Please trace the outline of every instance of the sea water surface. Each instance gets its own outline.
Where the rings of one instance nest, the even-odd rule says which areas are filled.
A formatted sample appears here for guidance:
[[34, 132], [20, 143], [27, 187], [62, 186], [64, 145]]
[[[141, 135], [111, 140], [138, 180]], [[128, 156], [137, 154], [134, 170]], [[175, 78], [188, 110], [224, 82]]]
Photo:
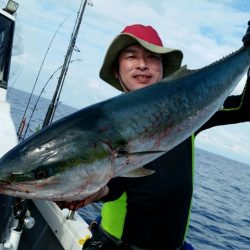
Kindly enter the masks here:
[[[250, 166], [227, 158], [198, 149], [196, 149], [196, 161], [193, 202], [189, 230], [187, 234], [187, 240], [196, 250], [216, 250], [221, 249], [250, 250]], [[31, 99], [31, 104], [26, 111], [27, 121], [31, 121], [29, 129], [27, 131], [26, 136], [30, 136], [37, 128], [41, 127], [50, 101], [44, 98], [40, 98], [35, 111], [34, 106], [37, 100], [37, 95]], [[30, 97], [28, 93], [15, 89], [11, 89], [7, 96], [7, 100], [12, 104], [12, 116], [17, 130], [25, 110], [27, 102]], [[77, 110], [63, 104], [59, 104], [57, 111], [55, 115], [55, 120], [63, 117]], [[30, 119], [30, 114], [34, 111], [32, 119]]]

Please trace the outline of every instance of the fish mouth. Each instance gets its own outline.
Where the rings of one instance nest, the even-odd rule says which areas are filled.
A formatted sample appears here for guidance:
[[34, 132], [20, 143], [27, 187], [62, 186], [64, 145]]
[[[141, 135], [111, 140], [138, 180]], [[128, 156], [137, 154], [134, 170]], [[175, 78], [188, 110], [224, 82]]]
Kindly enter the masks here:
[[29, 181], [18, 182], [2, 181], [0, 179], [0, 193], [14, 195], [12, 196], [17, 196], [20, 194], [31, 194], [37, 192], [39, 189], [41, 190], [45, 188], [49, 185], [59, 184], [59, 180], [56, 178], [49, 180], [48, 179]]
[[13, 195], [14, 196], [18, 194], [19, 193], [24, 193], [28, 194], [32, 192], [25, 186], [21, 184], [17, 183], [4, 183], [6, 184], [1, 183], [0, 186], [0, 193], [9, 194]]

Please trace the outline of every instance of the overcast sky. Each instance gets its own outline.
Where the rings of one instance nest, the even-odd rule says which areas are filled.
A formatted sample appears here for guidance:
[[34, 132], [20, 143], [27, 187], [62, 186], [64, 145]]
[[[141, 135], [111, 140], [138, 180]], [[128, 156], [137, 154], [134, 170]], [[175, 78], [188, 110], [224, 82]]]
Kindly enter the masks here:
[[[250, 18], [250, 5], [248, 0], [163, 0], [159, 1], [143, 0], [91, 0], [93, 6], [87, 5], [76, 44], [78, 51], [73, 53], [72, 60], [76, 60], [70, 66], [61, 96], [62, 103], [75, 107], [81, 108], [119, 94], [116, 90], [104, 83], [98, 76], [105, 52], [111, 41], [126, 25], [137, 23], [154, 26], [159, 32], [165, 46], [181, 49], [184, 54], [183, 65], [187, 64], [188, 68], [193, 69], [202, 67], [240, 48], [242, 44], [242, 38], [247, 28], [247, 23]], [[20, 3], [16, 20], [16, 34], [12, 62], [11, 75], [9, 85], [27, 92], [31, 92], [47, 49], [48, 53], [36, 85], [35, 93], [39, 94], [51, 75], [62, 65], [81, 0], [34, 0], [30, 1], [24, 0], [15, 0]], [[201, 133], [196, 139], [196, 146], [250, 164], [250, 123], [217, 127]], [[52, 97], [60, 71], [49, 82], [42, 96], [48, 98]], [[232, 94], [238, 94], [242, 91], [246, 78], [244, 77]], [[62, 22], [63, 22], [49, 49], [48, 47], [57, 29]], [[1, 7], [5, 6], [7, 0], [0, 0]]]

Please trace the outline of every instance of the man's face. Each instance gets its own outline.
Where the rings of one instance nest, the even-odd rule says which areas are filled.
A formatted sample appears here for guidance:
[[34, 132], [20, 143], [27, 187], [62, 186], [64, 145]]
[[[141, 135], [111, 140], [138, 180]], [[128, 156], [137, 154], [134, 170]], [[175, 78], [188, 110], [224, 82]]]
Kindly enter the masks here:
[[[119, 68], [119, 73], [122, 81], [125, 85], [128, 90], [131, 91], [145, 87], [158, 82], [163, 78], [162, 56], [161, 55], [149, 51], [139, 45], [132, 45], [123, 50], [120, 54], [118, 58]], [[116, 72], [116, 76], [119, 77], [118, 73]]]

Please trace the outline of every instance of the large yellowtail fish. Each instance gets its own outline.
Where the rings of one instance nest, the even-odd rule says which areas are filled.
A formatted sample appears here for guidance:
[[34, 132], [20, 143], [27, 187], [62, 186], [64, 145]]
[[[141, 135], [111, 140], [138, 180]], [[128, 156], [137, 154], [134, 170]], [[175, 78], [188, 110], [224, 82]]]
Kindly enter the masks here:
[[145, 169], [141, 167], [160, 156], [182, 142], [207, 121], [222, 105], [225, 99], [232, 91], [250, 66], [249, 29], [244, 38], [244, 46], [237, 51], [206, 67], [192, 71], [183, 68], [156, 84], [136, 91], [118, 96], [85, 108], [54, 123], [22, 142], [7, 153], [0, 160], [0, 193], [30, 199], [61, 200], [80, 200], [96, 192], [106, 184], [112, 178], [119, 176], [143, 176], [154, 173], [150, 170]]

